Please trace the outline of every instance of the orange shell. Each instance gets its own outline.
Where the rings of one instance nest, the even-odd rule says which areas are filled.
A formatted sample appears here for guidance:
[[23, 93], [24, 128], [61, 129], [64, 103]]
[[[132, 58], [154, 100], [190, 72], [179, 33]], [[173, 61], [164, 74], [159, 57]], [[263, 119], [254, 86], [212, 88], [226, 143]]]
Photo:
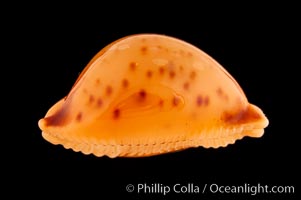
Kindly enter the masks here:
[[71, 148], [75, 151], [102, 156], [106, 155], [113, 158], [118, 156], [129, 157], [143, 157], [181, 150], [188, 148], [201, 146], [217, 148], [226, 146], [245, 136], [256, 137], [261, 137], [268, 122], [262, 111], [254, 105], [248, 103], [247, 99], [239, 85], [225, 69], [212, 58], [202, 51], [194, 46], [178, 39], [164, 35], [152, 34], [139, 34], [122, 38], [112, 43], [100, 51], [90, 62], [79, 77], [68, 95], [54, 105], [38, 123], [44, 138], [54, 144], [61, 144], [66, 148]]

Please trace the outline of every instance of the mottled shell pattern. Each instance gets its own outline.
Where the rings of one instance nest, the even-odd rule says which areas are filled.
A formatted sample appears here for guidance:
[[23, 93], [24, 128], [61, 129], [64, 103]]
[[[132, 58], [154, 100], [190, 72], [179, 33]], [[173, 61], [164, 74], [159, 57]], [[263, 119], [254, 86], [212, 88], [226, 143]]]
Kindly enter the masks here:
[[137, 34], [122, 38], [110, 44], [101, 50], [88, 64], [79, 77], [68, 95], [56, 103], [38, 123], [44, 138], [54, 144], [60, 144], [67, 148], [98, 156], [120, 157], [142, 157], [172, 152], [189, 148], [202, 146], [206, 148], [213, 147], [213, 148], [224, 147], [245, 136], [256, 137], [261, 137], [269, 121], [257, 106], [250, 104], [240, 86], [228, 72], [212, 58], [201, 50], [190, 44], [174, 37], [156, 34]]

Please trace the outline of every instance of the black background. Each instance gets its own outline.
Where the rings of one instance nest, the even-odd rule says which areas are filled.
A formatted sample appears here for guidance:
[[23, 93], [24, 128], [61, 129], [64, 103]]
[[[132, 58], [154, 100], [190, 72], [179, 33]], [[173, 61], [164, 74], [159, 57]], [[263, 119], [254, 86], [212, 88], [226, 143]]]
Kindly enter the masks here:
[[[5, 116], [10, 127], [4, 134], [9, 138], [3, 142], [6, 171], [8, 177], [6, 186], [19, 190], [27, 186], [31, 187], [21, 194], [25, 196], [49, 196], [53, 197], [86, 195], [86, 198], [107, 199], [103, 196], [120, 194], [127, 199], [141, 199], [153, 195], [147, 194], [127, 193], [125, 189], [126, 184], [157, 183], [168, 185], [193, 183], [197, 185], [216, 183], [222, 185], [262, 184], [275, 185], [293, 185], [298, 193], [297, 180], [300, 167], [296, 162], [301, 159], [297, 152], [299, 111], [297, 81], [297, 74], [292, 71], [299, 67], [298, 63], [293, 61], [297, 54], [293, 49], [297, 41], [293, 38], [296, 34], [295, 12], [281, 5], [257, 6], [241, 6], [233, 11], [225, 9], [216, 10], [214, 6], [210, 7], [199, 7], [194, 11], [192, 6], [179, 9], [154, 7], [147, 12], [142, 7], [128, 10], [119, 4], [120, 11], [111, 6], [97, 6], [92, 4], [85, 7], [67, 7], [39, 5], [35, 8], [25, 9], [16, 18], [6, 22], [7, 27], [4, 32], [8, 33], [3, 40], [9, 43], [6, 49], [9, 64], [7, 77], [10, 81], [3, 85], [9, 99], [5, 98], [12, 106], [5, 104], [4, 109], [9, 109], [9, 113]], [[263, 137], [258, 139], [246, 138], [225, 148], [207, 149], [201, 147], [164, 155], [144, 158], [115, 158], [88, 156], [65, 149], [59, 145], [52, 145], [42, 138], [37, 122], [53, 104], [68, 93], [79, 74], [92, 57], [107, 44], [124, 36], [137, 33], [156, 33], [169, 35], [186, 41], [198, 47], [216, 59], [237, 81], [243, 89], [250, 102], [262, 108], [270, 122]], [[177, 194], [174, 198], [197, 199], [204, 199], [208, 196], [217, 198], [228, 197], [259, 199], [266, 196], [207, 194]], [[267, 197], [271, 198], [290, 199], [297, 194], [274, 194]], [[163, 199], [162, 194], [155, 194], [154, 198]], [[201, 13], [210, 8], [208, 14]]]

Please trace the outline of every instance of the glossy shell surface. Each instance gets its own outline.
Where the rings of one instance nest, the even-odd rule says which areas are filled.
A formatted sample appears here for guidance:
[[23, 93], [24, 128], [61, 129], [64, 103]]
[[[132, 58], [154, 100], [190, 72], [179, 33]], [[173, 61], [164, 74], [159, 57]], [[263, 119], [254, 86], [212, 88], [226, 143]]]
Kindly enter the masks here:
[[261, 137], [269, 121], [257, 106], [249, 103], [242, 89], [232, 76], [218, 63], [211, 57], [196, 47], [182, 40], [169, 36], [154, 34], [138, 34], [122, 38], [110, 44], [104, 48], [90, 61], [77, 80], [68, 95], [51, 107], [44, 118], [39, 121], [39, 126], [45, 139], [54, 144], [60, 144], [67, 148], [98, 156], [119, 157], [142, 157], [177, 151], [198, 146], [218, 148], [226, 146], [245, 136], [256, 137]]

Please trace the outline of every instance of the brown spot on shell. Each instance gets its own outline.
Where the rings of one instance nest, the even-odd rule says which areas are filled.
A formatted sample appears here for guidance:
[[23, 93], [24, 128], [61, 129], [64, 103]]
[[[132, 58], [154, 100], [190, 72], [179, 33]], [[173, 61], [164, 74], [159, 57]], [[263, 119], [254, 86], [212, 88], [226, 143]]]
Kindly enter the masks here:
[[184, 67], [181, 65], [180, 64], [179, 69], [182, 73], [184, 71]]
[[185, 82], [183, 85], [183, 87], [185, 90], [189, 90], [190, 85], [189, 82]]
[[129, 86], [129, 81], [127, 79], [123, 79], [122, 81], [122, 85], [125, 89], [126, 88]]
[[110, 85], [106, 87], [106, 91], [105, 91], [107, 96], [110, 96], [112, 94], [113, 90], [113, 89]]
[[93, 95], [90, 95], [89, 98], [89, 103], [92, 104], [93, 103], [95, 99]]
[[192, 57], [193, 56], [192, 52], [187, 52], [187, 56], [190, 57]]
[[163, 75], [165, 71], [165, 69], [162, 65], [160, 68], [159, 66], [159, 71], [160, 75]]
[[68, 124], [71, 119], [69, 115], [69, 106], [67, 102], [67, 105], [63, 106], [62, 108], [52, 115], [45, 118], [44, 117], [45, 125], [46, 126], [62, 126], [66, 124]]
[[142, 100], [145, 99], [147, 94], [145, 90], [141, 89], [143, 90], [140, 90], [138, 94], [140, 99]]
[[174, 106], [178, 106], [180, 102], [180, 99], [178, 97], [174, 96], [172, 100], [172, 105]]
[[203, 97], [200, 95], [198, 95], [196, 99], [196, 103], [198, 107], [199, 105], [199, 107], [203, 105], [204, 101]]
[[161, 98], [158, 104], [161, 108], [162, 107], [164, 106], [164, 100], [162, 99]]
[[219, 96], [223, 95], [223, 91], [219, 86], [216, 91], [216, 92]]
[[79, 112], [76, 116], [76, 121], [79, 122], [82, 120], [82, 112]]
[[228, 101], [228, 95], [224, 93], [224, 92], [221, 87], [218, 87], [216, 90], [217, 96], [221, 99], [227, 101]]
[[194, 71], [192, 71], [189, 76], [191, 80], [194, 80], [196, 77], [196, 72]]
[[113, 117], [114, 119], [118, 119], [120, 116], [120, 109], [115, 109], [113, 112]]
[[146, 54], [148, 49], [146, 46], [142, 46], [140, 50], [141, 50], [142, 54]]
[[149, 69], [146, 73], [146, 76], [149, 78], [151, 78], [153, 74], [154, 73], [150, 70]]
[[95, 85], [98, 86], [100, 83], [100, 79], [96, 79], [95, 81]]
[[162, 46], [161, 45], [157, 45], [156, 47], [161, 50], [162, 48]]
[[251, 106], [249, 105], [247, 108], [243, 109], [241, 109], [236, 112], [225, 111], [223, 114], [221, 119], [226, 123], [231, 124], [242, 124], [250, 122], [256, 121], [261, 118], [260, 114]]
[[96, 102], [97, 107], [101, 107], [103, 104], [103, 102], [101, 98], [98, 98]]
[[169, 76], [172, 80], [174, 78], [176, 74], [175, 71], [174, 72], [173, 70], [169, 72]]
[[137, 63], [135, 62], [130, 62], [129, 64], [129, 68], [131, 71], [135, 71], [137, 67]]

